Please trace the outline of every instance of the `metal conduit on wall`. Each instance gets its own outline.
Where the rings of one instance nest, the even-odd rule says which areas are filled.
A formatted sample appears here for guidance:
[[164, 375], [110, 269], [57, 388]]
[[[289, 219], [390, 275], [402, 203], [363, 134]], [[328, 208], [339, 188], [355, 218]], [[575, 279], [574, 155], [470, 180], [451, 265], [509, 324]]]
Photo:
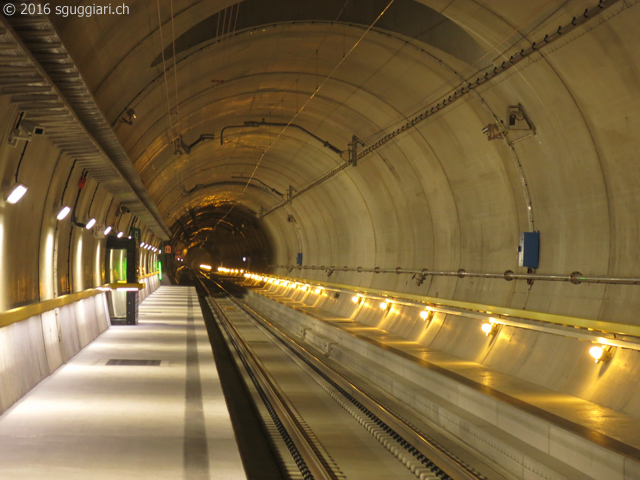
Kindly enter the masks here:
[[640, 285], [640, 278], [622, 277], [586, 276], [579, 272], [573, 272], [569, 275], [557, 274], [537, 274], [533, 273], [519, 274], [509, 270], [502, 273], [474, 272], [468, 272], [463, 269], [456, 271], [431, 271], [427, 269], [405, 269], [398, 267], [393, 269], [376, 267], [372, 268], [352, 267], [293, 265], [270, 265], [268, 268], [285, 269], [290, 272], [295, 269], [300, 270], [318, 270], [325, 271], [329, 277], [335, 272], [379, 273], [408, 274], [413, 275], [417, 285], [421, 285], [427, 276], [443, 276], [464, 278], [468, 277], [477, 278], [503, 279], [508, 281], [517, 280], [544, 281], [561, 281], [575, 284], [586, 283]]
[[[498, 66], [494, 66], [476, 74], [463, 83], [461, 87], [452, 91], [430, 105], [421, 113], [417, 114], [403, 125], [371, 142], [368, 147], [356, 153], [356, 162], [417, 125], [491, 80], [502, 74], [523, 60], [559, 39], [566, 38], [567, 34], [596, 17], [605, 10], [617, 3], [620, 0], [601, 0], [594, 6], [586, 9], [581, 14], [574, 16], [568, 24], [559, 26], [555, 31], [547, 34], [537, 42], [533, 42], [528, 48], [524, 48], [512, 55]], [[301, 189], [288, 200], [269, 209], [263, 213], [262, 218], [270, 215], [305, 193], [328, 180], [342, 171], [348, 166], [357, 163], [350, 162], [341, 165], [331, 170], [305, 187]]]

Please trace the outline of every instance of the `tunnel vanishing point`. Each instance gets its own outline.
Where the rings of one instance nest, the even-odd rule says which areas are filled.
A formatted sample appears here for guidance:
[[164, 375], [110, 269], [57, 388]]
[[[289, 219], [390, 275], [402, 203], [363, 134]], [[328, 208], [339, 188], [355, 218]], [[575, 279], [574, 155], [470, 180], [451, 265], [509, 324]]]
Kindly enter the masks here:
[[[636, 0], [496, 0], [127, 0], [122, 3], [69, 1], [19, 4], [13, 15], [5, 8], [0, 25], [0, 412], [5, 411], [106, 329], [94, 321], [105, 312], [97, 288], [119, 280], [109, 276], [108, 243], [133, 238], [137, 254], [137, 276], [153, 291], [158, 261], [171, 277], [202, 264], [248, 272], [270, 288], [281, 279], [395, 301], [406, 308], [392, 320], [383, 308], [369, 314], [370, 324], [489, 372], [478, 388], [498, 388], [503, 377], [559, 395], [554, 426], [535, 438], [523, 433], [521, 440], [594, 478], [640, 479], [640, 153], [640, 7]], [[579, 408], [592, 436], [581, 446], [553, 437]], [[485, 420], [517, 437], [522, 424], [500, 420], [499, 399], [484, 409]], [[420, 319], [416, 305], [431, 312]]]

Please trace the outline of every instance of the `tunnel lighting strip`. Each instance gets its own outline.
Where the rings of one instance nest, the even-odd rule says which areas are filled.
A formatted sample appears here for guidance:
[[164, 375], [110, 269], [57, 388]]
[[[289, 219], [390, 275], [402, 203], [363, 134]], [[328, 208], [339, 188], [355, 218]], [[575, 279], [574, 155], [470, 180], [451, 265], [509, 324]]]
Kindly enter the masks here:
[[[490, 67], [484, 71], [484, 75], [480, 72], [474, 82], [471, 77], [459, 88], [442, 97], [439, 101], [432, 103], [422, 112], [400, 127], [373, 141], [369, 146], [358, 153], [357, 159], [360, 160], [403, 133], [409, 130], [424, 120], [434, 115], [469, 93], [500, 75], [539, 50], [561, 38], [565, 38], [567, 34], [597, 16], [608, 8], [619, 2], [621, 0], [600, 0], [594, 7], [585, 9], [583, 13], [573, 17], [571, 22], [546, 35], [541, 40], [532, 43], [530, 47], [524, 48], [512, 55], [499, 66]], [[291, 196], [289, 200], [273, 207], [264, 213], [263, 217], [271, 214], [288, 204], [290, 200], [295, 199], [334, 176], [351, 164], [343, 164], [329, 172]]]
[[[460, 316], [482, 320], [492, 332], [483, 331], [488, 335], [496, 332], [492, 325], [502, 325], [582, 340], [609, 347], [617, 347], [640, 351], [640, 326], [627, 325], [534, 312], [528, 312], [476, 304], [469, 304], [465, 309], [465, 303], [404, 294], [387, 292], [343, 285], [334, 285], [322, 282], [306, 282], [300, 279], [244, 272], [245, 281], [264, 286], [271, 285], [300, 290], [304, 292], [315, 293], [317, 288], [323, 289], [319, 293], [334, 292], [350, 295], [358, 307], [367, 300], [384, 303], [384, 308], [380, 304], [381, 309], [386, 310], [394, 305], [400, 305], [421, 309], [420, 316], [425, 321], [429, 316], [428, 312]], [[541, 318], [525, 318], [517, 314], [534, 315]], [[633, 338], [614, 338], [619, 333]], [[607, 327], [617, 328], [616, 332], [606, 330]]]

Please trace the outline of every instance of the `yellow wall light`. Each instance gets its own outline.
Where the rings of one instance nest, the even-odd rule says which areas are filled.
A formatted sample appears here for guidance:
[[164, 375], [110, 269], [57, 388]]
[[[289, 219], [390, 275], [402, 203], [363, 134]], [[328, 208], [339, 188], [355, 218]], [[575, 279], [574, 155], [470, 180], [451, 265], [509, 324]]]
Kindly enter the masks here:
[[589, 351], [590, 355], [594, 358], [596, 364], [601, 363], [607, 362], [611, 357], [613, 347], [604, 345], [606, 346], [592, 346]]
[[495, 335], [497, 332], [500, 324], [493, 321], [495, 320], [491, 319], [489, 320], [491, 321], [483, 323], [481, 327], [482, 331], [484, 332], [486, 336]]

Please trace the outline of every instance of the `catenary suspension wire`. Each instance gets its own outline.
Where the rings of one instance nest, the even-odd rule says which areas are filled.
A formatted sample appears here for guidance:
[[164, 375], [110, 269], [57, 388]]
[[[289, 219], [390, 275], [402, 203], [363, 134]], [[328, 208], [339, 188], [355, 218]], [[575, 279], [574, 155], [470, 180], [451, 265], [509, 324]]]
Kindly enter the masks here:
[[[533, 42], [528, 49], [523, 48], [501, 64], [493, 69], [487, 69], [484, 75], [479, 75], [473, 83], [471, 77], [465, 81], [459, 89], [450, 91], [451, 95], [441, 100], [429, 110], [428, 108], [411, 120], [407, 120], [406, 124], [369, 143], [368, 147], [358, 153], [358, 161], [419, 123], [439, 112], [477, 88], [492, 80], [542, 48], [561, 38], [566, 38], [565, 35], [595, 17], [603, 11], [621, 0], [601, 0], [594, 7], [586, 9], [582, 15], [574, 17], [570, 23], [560, 27], [552, 33], [545, 35], [544, 39], [539, 42]], [[297, 198], [345, 169], [350, 164], [343, 164], [331, 170], [293, 195], [292, 199]], [[266, 211], [263, 216], [269, 215], [285, 206], [289, 202], [283, 202]]]
[[[260, 157], [249, 178], [240, 196], [241, 197], [244, 195], [255, 175], [266, 154], [280, 138], [286, 130], [295, 120], [300, 114], [315, 97], [318, 93], [331, 78], [354, 50], [358, 47], [365, 37], [396, 0], [391, 0], [351, 48], [326, 77], [314, 92], [294, 115], [278, 134], [270, 145], [265, 150]], [[226, 218], [236, 205], [235, 203], [218, 223]]]
[[403, 122], [421, 112], [427, 104], [429, 104], [433, 99], [443, 95], [441, 92], [451, 90], [450, 83], [454, 82], [458, 83], [460, 80], [464, 80], [464, 76], [470, 71], [476, 67], [493, 52], [497, 52], [499, 57], [504, 56], [509, 47], [505, 50], [498, 52], [498, 48], [512, 37], [522, 30], [522, 28], [526, 25], [551, 3], [554, 3], [554, 0], [550, 0], [543, 5], [528, 17], [503, 38], [496, 43], [483, 55], [472, 64], [469, 65], [460, 72], [457, 72], [455, 77], [447, 81], [422, 101], [419, 108], [415, 110], [416, 113], [402, 116], [367, 136], [363, 140], [367, 142], [372, 138], [374, 138], [393, 126]]
[[178, 85], [177, 71], [176, 58], [176, 45], [175, 38], [174, 17], [173, 0], [170, 0], [171, 16], [172, 45], [173, 55], [174, 81], [175, 92], [176, 106], [176, 111], [178, 130], [180, 130], [180, 115], [179, 108]]
[[168, 113], [168, 117], [170, 128], [170, 132], [171, 138], [174, 134], [173, 129], [173, 123], [171, 117], [171, 107], [170, 102], [168, 82], [167, 75], [166, 60], [164, 52], [164, 39], [163, 34], [161, 14], [160, 5], [160, 0], [157, 0], [157, 7], [159, 30], [160, 34], [161, 46], [160, 44], [163, 67], [163, 72], [167, 105]]

